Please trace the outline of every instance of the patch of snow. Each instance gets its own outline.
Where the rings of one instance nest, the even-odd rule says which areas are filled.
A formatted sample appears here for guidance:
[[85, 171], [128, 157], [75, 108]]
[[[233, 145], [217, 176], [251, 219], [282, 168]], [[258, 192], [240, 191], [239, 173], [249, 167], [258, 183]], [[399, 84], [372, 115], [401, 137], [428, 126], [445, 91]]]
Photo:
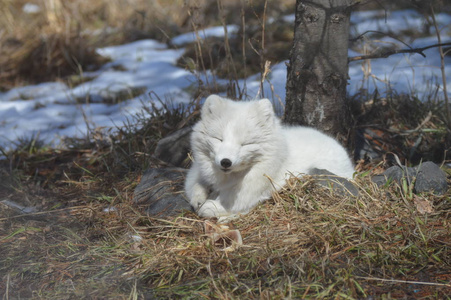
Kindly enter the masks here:
[[295, 14], [289, 14], [291, 15], [284, 16], [282, 17], [283, 21], [290, 23], [293, 23], [294, 25], [295, 19]]
[[[215, 26], [217, 27], [212, 27], [199, 30], [197, 33], [200, 39], [204, 39], [208, 37], [223, 37], [225, 34], [224, 30], [224, 26]], [[178, 46], [182, 46], [189, 43], [196, 42], [197, 38], [196, 32], [189, 32], [175, 37], [171, 40], [173, 45]], [[227, 34], [234, 34], [238, 32], [240, 26], [234, 25], [227, 25]]]
[[40, 6], [32, 3], [25, 3], [27, 4], [23, 5], [22, 10], [24, 13], [31, 14], [35, 14], [40, 12], [41, 10]]
[[108, 213], [116, 212], [117, 210], [117, 208], [113, 206], [114, 207], [107, 207], [103, 209], [103, 212]]
[[144, 239], [140, 236], [135, 234], [136, 235], [132, 235], [130, 236], [133, 241], [136, 242], [140, 242]]
[[[172, 38], [172, 43], [181, 49], [169, 49], [165, 44], [152, 40], [142, 40], [127, 44], [96, 49], [98, 54], [112, 59], [99, 70], [92, 72], [84, 72], [84, 77], [93, 79], [72, 88], [61, 82], [51, 82], [15, 88], [0, 94], [0, 147], [8, 149], [14, 146], [18, 139], [38, 136], [46, 143], [56, 146], [66, 137], [84, 137], [92, 129], [100, 127], [113, 132], [150, 101], [155, 101], [149, 95], [154, 94], [163, 99], [170, 99], [175, 104], [188, 103], [192, 97], [188, 92], [191, 86], [197, 85], [199, 79], [205, 83], [214, 81], [211, 72], [196, 74], [175, 65], [184, 52], [183, 45], [196, 40], [196, 34], [192, 32]], [[393, 55], [387, 58], [372, 60], [368, 66], [359, 61], [350, 63], [348, 94], [353, 95], [363, 88], [372, 94], [376, 89], [382, 94], [394, 89], [397, 93], [410, 93], [422, 99], [432, 91], [441, 86], [440, 59], [437, 47], [424, 51], [426, 58], [418, 54]], [[411, 10], [390, 12], [385, 18], [385, 11], [354, 12], [351, 17], [353, 38], [367, 30], [378, 30], [386, 32], [398, 32], [402, 30], [419, 29], [425, 26], [421, 15]], [[285, 101], [286, 69], [286, 61], [272, 65], [262, 89], [260, 74], [250, 76], [244, 80], [238, 80], [238, 85], [242, 88], [246, 85], [246, 98], [251, 99], [263, 97], [272, 99], [274, 103], [283, 106]], [[451, 16], [441, 12], [437, 17], [441, 31], [443, 41], [449, 41], [451, 37], [449, 27]], [[224, 27], [218, 26], [198, 31], [201, 38], [212, 36], [224, 36]], [[437, 43], [435, 35], [410, 41], [411, 47], [422, 47]], [[388, 43], [399, 49], [406, 48], [404, 44], [390, 38], [381, 38], [379, 44]], [[451, 90], [451, 57], [446, 57], [446, 75], [448, 79], [448, 89]], [[240, 27], [230, 24], [227, 28], [229, 34], [236, 34]], [[349, 56], [364, 55], [357, 47], [349, 50]], [[220, 85], [226, 85], [229, 81], [222, 79], [214, 79]], [[284, 17], [285, 22], [294, 22], [294, 15]], [[105, 103], [104, 98], [109, 98], [109, 103]]]

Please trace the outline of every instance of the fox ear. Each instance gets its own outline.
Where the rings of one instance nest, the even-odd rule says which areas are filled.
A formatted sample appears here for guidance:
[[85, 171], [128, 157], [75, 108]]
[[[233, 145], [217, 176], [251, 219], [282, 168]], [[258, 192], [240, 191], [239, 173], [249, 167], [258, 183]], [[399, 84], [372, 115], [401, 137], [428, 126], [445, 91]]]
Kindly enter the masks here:
[[221, 110], [222, 103], [224, 103], [224, 99], [217, 95], [210, 95], [205, 101], [202, 107], [201, 114], [203, 116], [208, 116], [214, 114], [218, 109]]
[[259, 113], [264, 117], [266, 121], [272, 121], [275, 115], [274, 111], [273, 106], [269, 99], [262, 99], [257, 102], [259, 106]]

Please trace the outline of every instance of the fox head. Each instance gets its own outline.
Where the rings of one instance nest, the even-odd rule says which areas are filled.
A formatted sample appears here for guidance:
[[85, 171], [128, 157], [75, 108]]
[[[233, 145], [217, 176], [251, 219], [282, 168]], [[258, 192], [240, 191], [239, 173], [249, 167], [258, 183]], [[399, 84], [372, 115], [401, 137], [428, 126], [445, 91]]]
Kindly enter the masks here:
[[264, 99], [256, 101], [244, 101], [238, 102], [223, 98], [216, 95], [212, 95], [207, 98], [201, 110], [201, 120], [195, 125], [192, 140], [192, 144], [195, 160], [197, 153], [207, 157], [215, 169], [220, 170], [225, 173], [236, 172], [242, 171], [248, 169], [262, 159], [264, 155], [273, 150], [275, 141], [274, 137], [280, 127], [279, 121], [274, 112], [272, 104], [268, 99]]

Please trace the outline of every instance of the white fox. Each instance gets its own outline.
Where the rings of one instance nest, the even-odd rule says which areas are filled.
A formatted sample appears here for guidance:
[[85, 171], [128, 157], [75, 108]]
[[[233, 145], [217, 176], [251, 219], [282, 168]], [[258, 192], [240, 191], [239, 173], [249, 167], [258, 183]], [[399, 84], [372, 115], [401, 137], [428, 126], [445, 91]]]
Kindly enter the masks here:
[[345, 149], [334, 139], [312, 128], [297, 126], [286, 127], [281, 125], [274, 112], [271, 102], [267, 99], [237, 102], [212, 94], [206, 100], [201, 110], [201, 120], [194, 126], [191, 138], [191, 143], [194, 161], [187, 175], [185, 189], [191, 204], [200, 217], [227, 217], [248, 212], [259, 203], [271, 197], [274, 187], [278, 190], [284, 186], [286, 178], [291, 174], [301, 176], [314, 168], [325, 169], [341, 177], [352, 178], [354, 171], [353, 165]]

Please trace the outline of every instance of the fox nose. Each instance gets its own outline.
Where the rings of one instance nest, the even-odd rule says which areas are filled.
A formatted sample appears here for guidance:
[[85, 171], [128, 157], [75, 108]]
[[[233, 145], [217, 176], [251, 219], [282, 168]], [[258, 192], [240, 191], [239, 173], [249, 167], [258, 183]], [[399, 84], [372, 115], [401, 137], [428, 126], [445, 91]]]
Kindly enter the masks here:
[[225, 158], [221, 160], [220, 163], [223, 168], [228, 168], [232, 166], [232, 163], [230, 159], [226, 158]]

